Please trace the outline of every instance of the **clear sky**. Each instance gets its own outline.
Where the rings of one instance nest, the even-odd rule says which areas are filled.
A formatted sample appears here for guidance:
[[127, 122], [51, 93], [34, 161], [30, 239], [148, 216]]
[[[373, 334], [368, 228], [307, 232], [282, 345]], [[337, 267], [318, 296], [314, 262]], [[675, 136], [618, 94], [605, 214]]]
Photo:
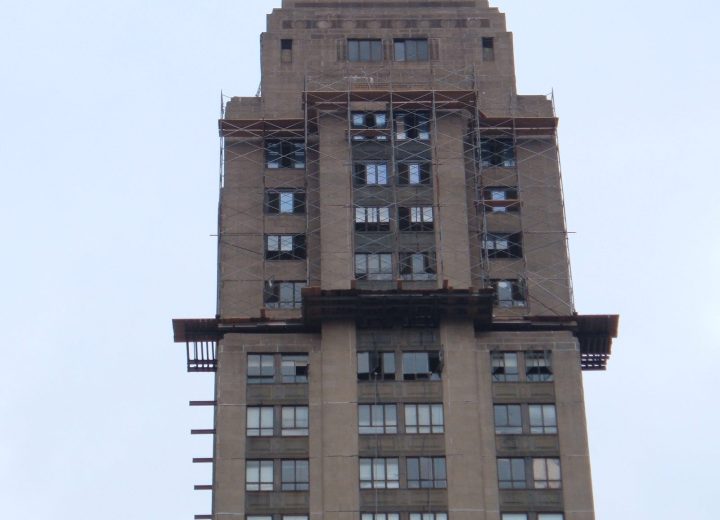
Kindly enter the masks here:
[[[258, 43], [266, 15], [281, 0], [63, 0], [4, 1], [0, 24], [0, 143], [2, 263], [0, 413], [0, 491], [3, 519], [148, 520], [192, 518], [193, 513], [209, 513], [209, 493], [192, 491], [193, 483], [210, 483], [209, 468], [190, 464], [193, 456], [211, 456], [209, 439], [190, 438], [189, 429], [211, 426], [209, 411], [189, 409], [188, 399], [212, 399], [212, 376], [185, 373], [183, 346], [172, 344], [171, 317], [208, 317], [214, 315], [215, 241], [218, 164], [217, 122], [221, 89], [231, 95], [254, 95], [259, 84]], [[598, 520], [716, 520], [720, 421], [713, 383], [719, 367], [720, 266], [718, 182], [719, 3], [711, 0], [651, 1], [496, 0], [514, 33], [519, 91], [526, 94], [556, 93], [577, 309], [582, 313], [621, 313], [621, 331], [607, 372], [584, 375]]]

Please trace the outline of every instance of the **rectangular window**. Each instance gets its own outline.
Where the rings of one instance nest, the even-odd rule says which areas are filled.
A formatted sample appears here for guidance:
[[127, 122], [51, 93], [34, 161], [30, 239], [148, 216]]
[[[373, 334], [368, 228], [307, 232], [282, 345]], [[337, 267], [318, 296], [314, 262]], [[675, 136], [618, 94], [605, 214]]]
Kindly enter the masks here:
[[399, 255], [401, 280], [413, 280], [417, 281], [426, 280], [436, 280], [436, 274], [435, 256], [434, 252], [417, 252], [407, 253], [401, 252]]
[[306, 258], [306, 254], [305, 235], [265, 235], [266, 245], [265, 258], [268, 260], [297, 260]]
[[431, 170], [430, 163], [426, 162], [401, 162], [397, 164], [398, 184], [403, 185], [429, 185], [431, 182]]
[[525, 357], [526, 375], [527, 381], [534, 382], [544, 382], [553, 381], [553, 376], [551, 358], [551, 351], [536, 351], [534, 352], [526, 352]]
[[523, 307], [527, 305], [525, 294], [525, 286], [523, 280], [491, 280], [491, 285], [494, 291], [495, 299], [495, 305], [502, 308]]
[[528, 520], [528, 515], [525, 513], [503, 513], [501, 516], [501, 520]]
[[273, 460], [246, 460], [246, 491], [273, 491]]
[[444, 417], [442, 404], [405, 404], [405, 433], [410, 434], [419, 434], [444, 433]]
[[357, 368], [358, 380], [362, 381], [371, 380], [395, 380], [395, 352], [374, 352], [359, 352], [357, 355]]
[[440, 373], [441, 369], [440, 356], [439, 352], [435, 351], [431, 352], [402, 352], [402, 358], [403, 380], [440, 380]]
[[504, 167], [508, 168], [515, 167], [516, 163], [515, 152], [515, 147], [513, 139], [509, 138], [493, 138], [483, 137], [480, 144], [481, 164], [484, 167]]
[[494, 46], [494, 38], [490, 37], [482, 37], [482, 51], [483, 61], [495, 61]]
[[297, 309], [302, 307], [302, 289], [306, 287], [306, 282], [284, 281], [266, 281], [264, 289], [264, 303], [266, 308], [275, 309]]
[[496, 434], [523, 434], [521, 407], [520, 405], [513, 404], [511, 405], [494, 405], [495, 428]]
[[247, 382], [250, 384], [266, 384], [274, 382], [274, 355], [254, 354], [249, 354], [247, 360]]
[[400, 520], [400, 515], [397, 513], [361, 513], [361, 520]]
[[409, 520], [447, 520], [448, 516], [447, 513], [409, 513]]
[[297, 169], [301, 169], [305, 167], [305, 145], [304, 141], [296, 140], [266, 140], [265, 144], [266, 158], [266, 167], [272, 169], [288, 168]]
[[358, 404], [359, 430], [359, 434], [397, 434], [397, 408], [395, 404], [380, 404], [376, 405]]
[[428, 112], [421, 111], [419, 112], [394, 112], [396, 140], [407, 140], [411, 139], [424, 141], [430, 139], [430, 120]]
[[388, 172], [387, 163], [354, 163], [354, 181], [357, 186], [367, 186], [388, 185]]
[[291, 39], [281, 39], [281, 50], [292, 50], [293, 46], [293, 40]]
[[309, 489], [309, 460], [281, 460], [281, 491], [305, 491]]
[[305, 212], [305, 193], [297, 190], [268, 190], [266, 193], [266, 212], [269, 214], [301, 214]]
[[415, 488], [447, 488], [447, 482], [445, 462], [445, 457], [409, 457], [407, 460], [407, 478], [408, 488], [414, 489]]
[[518, 192], [517, 188], [497, 187], [488, 187], [483, 189], [484, 206], [492, 212], [514, 212], [519, 211], [520, 207], [518, 199]]
[[281, 354], [281, 367], [282, 383], [307, 383], [308, 379], [308, 354]]
[[483, 247], [490, 259], [503, 259], [522, 258], [521, 233], [487, 233], [483, 242]]
[[386, 112], [352, 112], [351, 117], [352, 128], [357, 129], [385, 129], [388, 125], [388, 120]]
[[245, 520], [273, 520], [272, 515], [248, 515]]
[[281, 436], [307, 436], [309, 429], [309, 417], [308, 406], [283, 406], [281, 409]]
[[429, 57], [428, 44], [428, 39], [394, 39], [394, 61], [428, 61]]
[[273, 436], [274, 432], [274, 411], [272, 406], [249, 406], [247, 409], [246, 433], [248, 437], [261, 436]]
[[360, 476], [360, 489], [395, 489], [399, 488], [399, 458], [359, 458]]
[[492, 352], [492, 378], [493, 382], [515, 382], [519, 381], [519, 374], [517, 353], [511, 352]]
[[368, 62], [383, 61], [383, 54], [382, 41], [379, 39], [351, 39], [347, 41], [347, 57], [349, 62]]
[[389, 231], [390, 227], [390, 207], [357, 207], [355, 210], [355, 230], [363, 232], [372, 231]]
[[557, 434], [557, 418], [555, 405], [551, 404], [544, 404], [542, 405], [529, 405], [529, 412], [530, 434]]
[[563, 520], [564, 518], [563, 514], [561, 513], [539, 513], [537, 517], [537, 520]]
[[306, 515], [283, 515], [281, 520], [308, 520], [308, 516]]
[[525, 489], [527, 486], [525, 468], [525, 460], [521, 458], [499, 458], [497, 461], [499, 485], [499, 489]]
[[557, 489], [561, 488], [561, 481], [560, 460], [557, 458], [535, 458], [532, 460], [533, 468], [533, 487], [536, 489]]
[[355, 278], [361, 280], [393, 280], [392, 257], [392, 253], [355, 253]]
[[434, 214], [432, 206], [421, 206], [417, 207], [398, 207], [399, 223], [399, 227], [401, 231], [432, 231], [434, 228]]

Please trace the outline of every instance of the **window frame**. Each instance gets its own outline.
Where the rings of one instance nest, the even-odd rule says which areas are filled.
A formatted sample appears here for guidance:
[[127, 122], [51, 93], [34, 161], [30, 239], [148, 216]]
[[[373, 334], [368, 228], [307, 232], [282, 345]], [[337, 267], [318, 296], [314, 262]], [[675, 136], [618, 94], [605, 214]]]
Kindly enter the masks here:
[[527, 462], [525, 458], [519, 457], [498, 457], [497, 462], [498, 486], [500, 490], [507, 489], [528, 489], [528, 479]]
[[482, 241], [482, 246], [489, 259], [519, 259], [523, 257], [522, 236], [522, 232], [486, 232]]
[[389, 232], [391, 225], [391, 208], [388, 206], [355, 206], [355, 210], [354, 225], [355, 231], [362, 232]]
[[265, 234], [265, 259], [274, 261], [305, 260], [307, 255], [306, 246], [306, 238], [304, 234]]
[[[349, 38], [346, 40], [347, 52], [347, 62], [358, 63], [379, 62], [384, 61], [384, 55], [383, 40], [375, 38]], [[367, 44], [367, 49], [362, 48]]]
[[437, 273], [435, 251], [421, 251], [419, 252], [399, 252], [399, 267], [400, 279], [414, 281], [424, 281], [437, 279]]
[[306, 353], [282, 353], [280, 356], [280, 382], [284, 384], [303, 384], [308, 383], [309, 373], [309, 355]]
[[[432, 173], [431, 162], [427, 161], [421, 161], [401, 160], [396, 163], [397, 184], [400, 186], [428, 186], [432, 185]], [[416, 167], [417, 171], [416, 172], [410, 171]], [[416, 175], [417, 182], [412, 181]]]
[[[246, 437], [269, 437], [274, 436], [274, 424], [275, 426], [274, 410], [274, 406], [247, 406], [246, 411]], [[268, 418], [268, 411], [269, 413], [269, 426], [266, 422]]]
[[[398, 457], [359, 457], [360, 485], [360, 489], [400, 489], [400, 469]], [[394, 469], [394, 473], [395, 479], [389, 479], [390, 473], [389, 469]], [[367, 473], [368, 463], [370, 472]], [[391, 464], [394, 464], [394, 468], [391, 468]], [[369, 476], [371, 479], [363, 478]]]
[[527, 301], [525, 284], [523, 279], [493, 279], [490, 284], [494, 291], [494, 305], [500, 308], [506, 308], [527, 307]]
[[[266, 280], [264, 287], [264, 307], [268, 309], [300, 309], [302, 306], [302, 289], [307, 287], [306, 281], [274, 281]], [[292, 299], [287, 299], [288, 290], [292, 290]]]
[[[246, 378], [248, 384], [273, 384], [275, 381], [275, 374], [276, 370], [275, 363], [275, 354], [257, 353], [248, 353], [247, 358]], [[257, 358], [258, 358], [257, 371], [253, 362]], [[270, 360], [270, 364], [267, 363], [268, 359]], [[267, 369], [270, 367], [271, 371]]]
[[[397, 405], [394, 403], [381, 403], [372, 404], [362, 403], [358, 405], [358, 429], [359, 435], [374, 435], [397, 434], [399, 431], [399, 425]], [[366, 415], [362, 412], [366, 410]]]
[[[300, 139], [266, 139], [264, 143], [265, 157], [265, 167], [268, 169], [297, 169], [295, 170], [305, 169], [307, 163], [305, 145], [305, 141]], [[272, 150], [277, 145], [278, 150]]]
[[[309, 405], [281, 405], [280, 428], [280, 435], [283, 437], [304, 437], [309, 435]], [[298, 418], [298, 411], [303, 411]]]
[[389, 186], [390, 173], [389, 166], [387, 161], [355, 161], [353, 164], [353, 182], [354, 186], [359, 187]]
[[[380, 281], [391, 281], [394, 279], [393, 258], [392, 253], [384, 252], [369, 253], [361, 252], [355, 252], [354, 259], [355, 279], [359, 280]], [[360, 269], [359, 260], [363, 260], [365, 272]], [[370, 268], [371, 259], [377, 266], [377, 270]]]
[[[404, 406], [404, 419], [405, 433], [410, 435], [421, 434], [444, 434], [444, 409], [442, 403], [406, 403]], [[421, 410], [428, 410], [424, 416]], [[427, 417], [428, 421], [423, 421], [423, 417]]]
[[[358, 381], [396, 381], [397, 361], [395, 351], [359, 351], [357, 354], [357, 367]], [[367, 372], [361, 372], [361, 368], [364, 368], [365, 362], [361, 360], [361, 356], [367, 356]], [[392, 371], [387, 371], [388, 360], [392, 358]], [[361, 375], [362, 374], [367, 374], [367, 376]]]
[[396, 111], [393, 115], [395, 139], [398, 141], [429, 141], [431, 138], [431, 129], [429, 112], [420, 110], [421, 111]]
[[423, 62], [430, 61], [430, 46], [428, 38], [395, 38], [393, 41], [393, 60], [396, 62]]
[[[441, 380], [442, 366], [441, 356], [439, 350], [431, 351], [402, 351], [401, 359], [402, 381], [437, 381]], [[418, 365], [417, 357], [422, 355], [427, 356], [427, 362], [423, 364], [428, 367], [428, 372], [406, 372], [406, 365]], [[419, 366], [407, 366], [407, 368], [422, 368]]]
[[[303, 190], [288, 188], [290, 189], [280, 188], [275, 189], [267, 189], [265, 193], [265, 213], [269, 215], [301, 215], [305, 213], [306, 203], [306, 195]], [[289, 209], [287, 198], [289, 198]]]
[[513, 168], [517, 166], [516, 148], [516, 144], [513, 139], [500, 136], [481, 136], [479, 149], [480, 157], [480, 165], [484, 168], [500, 167], [503, 168]]
[[448, 520], [448, 514], [443, 512], [444, 513], [436, 513], [438, 512], [430, 513], [425, 512], [421, 513], [415, 512], [410, 512], [408, 515], [408, 520]]
[[522, 405], [518, 404], [494, 404], [494, 415], [495, 431], [496, 435], [520, 435], [524, 433], [524, 425]]
[[398, 223], [400, 231], [415, 232], [425, 232], [434, 231], [435, 213], [433, 205], [427, 206], [418, 206], [398, 207]]
[[[518, 352], [496, 351], [491, 351], [491, 374], [493, 382], [520, 382], [520, 372]], [[508, 364], [508, 359], [514, 359], [514, 364]], [[508, 370], [509, 368], [514, 370]]]
[[503, 213], [518, 212], [520, 209], [520, 204], [518, 196], [518, 187], [494, 186], [487, 186], [482, 189], [484, 206], [494, 213]]
[[[270, 492], [274, 490], [274, 461], [266, 459], [249, 459], [245, 461], [246, 470], [245, 473], [245, 490], [248, 491]], [[256, 475], [252, 475], [253, 476], [257, 476], [257, 480], [251, 479], [251, 470], [254, 474], [256, 469], [252, 466], [257, 466]], [[269, 480], [262, 478], [267, 476], [267, 470], [269, 468]]]
[[552, 359], [552, 350], [533, 350], [524, 352], [525, 364], [525, 380], [528, 382], [554, 382], [554, 377]]
[[[310, 478], [309, 473], [309, 459], [281, 459], [280, 486], [280, 491], [308, 491]], [[286, 480], [286, 476], [293, 478]], [[286, 472], [292, 474], [287, 476]]]
[[562, 475], [560, 457], [533, 457], [531, 466], [532, 470], [532, 489], [562, 489]]
[[[528, 404], [528, 419], [529, 433], [532, 435], [556, 435], [558, 432], [556, 404]], [[534, 418], [539, 420], [534, 421]]]
[[[447, 473], [446, 460], [444, 456], [434, 457], [426, 457], [406, 457], [407, 481], [407, 485], [408, 489], [447, 489]], [[413, 478], [416, 474], [418, 478]]]

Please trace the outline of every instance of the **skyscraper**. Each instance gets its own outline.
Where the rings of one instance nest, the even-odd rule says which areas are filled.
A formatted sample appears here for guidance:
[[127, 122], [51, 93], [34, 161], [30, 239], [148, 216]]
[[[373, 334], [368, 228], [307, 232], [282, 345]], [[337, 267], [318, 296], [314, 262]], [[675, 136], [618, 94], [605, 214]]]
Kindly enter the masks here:
[[512, 42], [503, 14], [483, 0], [286, 0], [270, 16], [262, 41], [262, 85], [257, 97], [231, 97], [220, 121], [223, 150], [219, 219], [217, 316], [212, 319], [173, 320], [175, 340], [187, 344], [188, 371], [215, 371], [216, 399], [192, 404], [215, 406], [215, 428], [195, 432], [214, 435], [213, 456], [197, 460], [213, 463], [213, 483], [197, 487], [212, 490], [212, 512], [195, 518], [266, 520], [586, 520], [594, 518], [581, 371], [605, 369], [619, 317], [576, 314], [573, 303], [553, 102], [544, 95], [519, 95], [516, 91]]

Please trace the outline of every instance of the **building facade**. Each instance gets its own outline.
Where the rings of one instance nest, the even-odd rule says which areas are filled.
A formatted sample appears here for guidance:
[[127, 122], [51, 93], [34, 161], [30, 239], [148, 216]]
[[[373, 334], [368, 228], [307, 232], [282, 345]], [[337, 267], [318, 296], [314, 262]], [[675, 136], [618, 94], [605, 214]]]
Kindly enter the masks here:
[[174, 319], [175, 340], [187, 344], [188, 370], [216, 372], [215, 400], [190, 403], [215, 408], [215, 427], [193, 433], [214, 435], [213, 455], [195, 461], [213, 463], [213, 482], [196, 488], [212, 492], [212, 513], [196, 515], [200, 519], [295, 520], [588, 520], [594, 517], [581, 370], [604, 370], [619, 317], [576, 314], [573, 303], [553, 102], [545, 96], [517, 94], [512, 42], [503, 14], [483, 0], [283, 0], [282, 7], [271, 12], [262, 40], [262, 82], [259, 96], [229, 98], [219, 125], [224, 151], [219, 213], [218, 308], [215, 319]]

